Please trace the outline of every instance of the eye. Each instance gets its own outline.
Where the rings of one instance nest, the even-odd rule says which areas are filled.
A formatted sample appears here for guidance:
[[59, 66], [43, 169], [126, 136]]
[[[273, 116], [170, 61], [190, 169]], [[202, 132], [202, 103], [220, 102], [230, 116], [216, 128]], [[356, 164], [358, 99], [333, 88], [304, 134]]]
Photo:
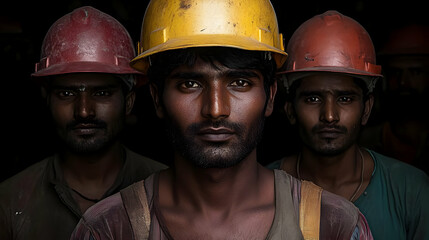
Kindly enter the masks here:
[[56, 94], [61, 97], [68, 97], [75, 96], [75, 93], [72, 91], [64, 90], [60, 90], [62, 91], [58, 91]]
[[310, 96], [306, 98], [305, 101], [305, 102], [310, 103], [314, 103], [321, 102], [321, 99], [319, 97], [315, 96]]
[[231, 84], [231, 86], [242, 87], [246, 87], [250, 85], [248, 81], [247, 80], [240, 79], [233, 81]]
[[108, 96], [112, 95], [110, 91], [102, 90], [100, 91], [98, 91], [93, 95], [98, 96]]
[[189, 89], [190, 88], [197, 88], [201, 87], [200, 84], [196, 83], [198, 82], [192, 81], [184, 81], [186, 82], [182, 82], [180, 85], [181, 88]]
[[410, 73], [414, 76], [417, 76], [422, 74], [422, 69], [420, 68], [411, 68], [409, 69]]
[[352, 99], [354, 98], [346, 96], [342, 96], [338, 98], [338, 102], [345, 103], [350, 103], [354, 100]]

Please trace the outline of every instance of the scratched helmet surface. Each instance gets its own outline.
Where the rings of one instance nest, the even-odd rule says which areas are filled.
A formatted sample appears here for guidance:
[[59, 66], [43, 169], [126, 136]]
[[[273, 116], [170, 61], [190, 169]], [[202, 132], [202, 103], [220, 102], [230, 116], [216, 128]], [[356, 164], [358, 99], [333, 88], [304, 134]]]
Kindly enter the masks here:
[[42, 44], [40, 61], [36, 63], [35, 70], [31, 77], [42, 77], [46, 76], [70, 73], [89, 72], [121, 74], [142, 74], [129, 66], [129, 61], [135, 57], [135, 51], [131, 37], [125, 27], [115, 19], [109, 15], [89, 6], [85, 6], [76, 9], [70, 13], [65, 15], [59, 19], [51, 26], [46, 35]]
[[336, 11], [331, 10], [315, 16], [301, 24], [298, 29], [294, 32], [287, 46], [287, 51], [289, 55], [285, 66], [285, 70], [279, 74], [286, 74], [287, 81], [292, 81], [301, 76], [314, 72], [325, 72], [344, 73], [371, 79], [382, 77], [381, 72], [381, 66], [376, 65], [376, 53], [371, 39], [367, 31], [355, 20]]
[[270, 0], [152, 0], [147, 7], [142, 24], [141, 37], [138, 48], [138, 56], [131, 61], [131, 66], [145, 74], [149, 66], [148, 56], [164, 51], [194, 47], [204, 47], [223, 46], [255, 51], [267, 51], [272, 53], [278, 67], [282, 66], [287, 55], [284, 49], [282, 36], [279, 32], [276, 14]]

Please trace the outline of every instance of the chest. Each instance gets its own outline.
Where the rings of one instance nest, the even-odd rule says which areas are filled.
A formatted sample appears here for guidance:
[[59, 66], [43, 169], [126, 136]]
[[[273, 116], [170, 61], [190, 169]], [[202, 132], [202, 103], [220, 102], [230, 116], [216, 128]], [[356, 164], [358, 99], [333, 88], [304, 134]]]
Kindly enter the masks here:
[[265, 207], [236, 212], [232, 214], [215, 212], [208, 214], [185, 214], [185, 215], [174, 212], [165, 211], [161, 218], [165, 221], [162, 224], [169, 235], [175, 239], [265, 239], [269, 232], [274, 218], [275, 211], [274, 207]]

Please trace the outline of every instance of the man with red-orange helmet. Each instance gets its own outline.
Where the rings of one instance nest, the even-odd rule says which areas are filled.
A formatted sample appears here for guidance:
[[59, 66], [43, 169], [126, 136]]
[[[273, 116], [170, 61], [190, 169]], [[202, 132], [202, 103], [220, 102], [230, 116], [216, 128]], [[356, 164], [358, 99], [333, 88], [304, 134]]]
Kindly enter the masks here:
[[129, 62], [135, 55], [133, 43], [127, 31], [116, 19], [94, 8], [87, 6], [76, 9], [60, 18], [51, 26], [44, 39], [41, 50], [41, 59], [36, 65], [32, 78], [40, 84], [58, 136], [58, 146], [57, 153], [31, 166], [0, 184], [0, 239], [69, 239], [72, 231], [82, 215], [88, 208], [100, 200], [119, 191], [136, 181], [143, 179], [154, 172], [167, 167], [162, 164], [137, 154], [121, 144], [121, 133], [125, 126], [126, 117], [131, 113], [135, 97], [134, 87], [144, 83], [140, 73], [129, 66]]
[[400, 160], [417, 167], [429, 174], [429, 116], [425, 110], [429, 104], [429, 26], [415, 23], [408, 23], [402, 26], [395, 27], [384, 41], [378, 54], [385, 78], [381, 93], [380, 114], [381, 121], [364, 129], [360, 138], [360, 143], [383, 154]]
[[268, 168], [281, 168], [297, 178], [311, 181], [325, 189], [341, 196], [353, 202], [365, 216], [375, 239], [429, 239], [429, 207], [429, 179], [425, 173], [414, 167], [359, 146], [357, 142], [361, 127], [367, 123], [374, 102], [373, 91], [376, 81], [382, 78], [380, 66], [376, 65], [375, 52], [370, 36], [364, 28], [355, 20], [336, 11], [327, 11], [304, 22], [293, 34], [288, 44], [287, 50], [289, 54], [285, 69], [282, 73], [287, 94], [284, 110], [291, 124], [295, 125], [302, 144], [297, 153], [270, 164]]

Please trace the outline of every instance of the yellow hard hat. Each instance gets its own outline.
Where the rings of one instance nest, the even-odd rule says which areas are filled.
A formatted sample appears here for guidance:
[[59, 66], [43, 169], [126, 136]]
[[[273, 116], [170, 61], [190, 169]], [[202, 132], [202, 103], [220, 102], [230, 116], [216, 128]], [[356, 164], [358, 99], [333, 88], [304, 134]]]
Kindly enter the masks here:
[[143, 21], [140, 41], [137, 47], [139, 55], [130, 62], [131, 66], [145, 74], [149, 66], [148, 56], [169, 50], [180, 49], [192, 47], [210, 47], [217, 46], [238, 48], [246, 50], [271, 52], [278, 68], [282, 66], [288, 56], [284, 50], [283, 37], [279, 32], [277, 20], [273, 6], [269, 0], [155, 0], [151, 0], [146, 10]]

